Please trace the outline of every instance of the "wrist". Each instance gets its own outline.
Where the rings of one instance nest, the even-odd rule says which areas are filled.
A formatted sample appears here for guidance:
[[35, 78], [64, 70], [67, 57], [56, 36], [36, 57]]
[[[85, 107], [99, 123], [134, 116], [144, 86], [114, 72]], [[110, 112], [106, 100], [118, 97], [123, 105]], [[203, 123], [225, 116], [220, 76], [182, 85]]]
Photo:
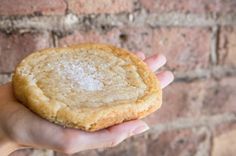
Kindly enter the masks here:
[[1, 156], [7, 156], [13, 152], [18, 149], [18, 148], [17, 144], [11, 141], [6, 136], [3, 132], [0, 126], [0, 150]]
[[12, 141], [9, 139], [4, 131], [2, 126], [0, 122], [0, 153], [1, 153], [0, 155], [3, 156], [7, 156], [13, 152], [18, 149], [18, 148], [17, 144]]
[[[4, 114], [3, 111], [5, 109], [2, 109], [0, 115], [0, 120], [1, 118], [0, 123], [0, 150], [1, 156], [7, 156], [14, 151], [18, 149], [18, 148], [17, 144], [10, 140], [7, 136], [4, 130], [4, 125], [2, 121], [4, 121], [4, 119], [2, 115]], [[1, 100], [0, 104], [1, 108], [5, 108], [1, 105], [3, 105], [4, 98], [3, 98], [5, 95], [3, 87], [6, 85], [2, 85], [4, 86], [0, 86], [0, 102]]]
[[7, 156], [18, 149], [17, 145], [15, 143], [5, 140], [4, 141], [1, 137], [0, 139], [0, 150], [1, 156]]

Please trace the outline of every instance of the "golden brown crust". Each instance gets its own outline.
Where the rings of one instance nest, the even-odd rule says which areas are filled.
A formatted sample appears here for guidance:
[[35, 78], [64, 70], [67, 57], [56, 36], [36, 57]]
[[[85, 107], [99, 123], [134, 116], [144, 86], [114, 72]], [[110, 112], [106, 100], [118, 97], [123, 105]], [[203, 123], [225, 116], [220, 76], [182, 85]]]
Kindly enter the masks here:
[[[52, 122], [69, 127], [77, 128], [82, 129], [88, 131], [95, 131], [126, 121], [134, 119], [142, 118], [153, 112], [159, 108], [161, 104], [162, 100], [162, 93], [159, 82], [156, 78], [155, 74], [149, 70], [146, 64], [135, 55], [124, 50], [110, 45], [102, 44], [98, 44], [88, 43], [86, 44], [74, 45], [69, 47], [63, 48], [54, 48], [42, 50], [38, 52], [33, 53], [23, 60], [17, 67], [13, 76], [13, 85], [15, 94], [18, 100], [20, 100], [22, 103], [42, 117]], [[81, 108], [77, 110], [69, 108], [67, 104], [60, 101], [50, 99], [49, 97], [45, 96], [43, 91], [36, 84], [32, 84], [27, 77], [22, 75], [20, 71], [23, 67], [28, 66], [29, 61], [27, 60], [33, 59], [37, 60], [36, 55], [40, 55], [49, 53], [53, 51], [61, 51], [66, 50], [72, 51], [79, 48], [88, 49], [99, 49], [105, 51], [111, 51], [115, 55], [123, 59], [130, 58], [135, 66], [137, 67], [139, 75], [141, 76], [145, 84], [148, 86], [143, 96], [134, 102], [127, 102], [125, 103], [107, 106], [102, 106], [95, 108]]]

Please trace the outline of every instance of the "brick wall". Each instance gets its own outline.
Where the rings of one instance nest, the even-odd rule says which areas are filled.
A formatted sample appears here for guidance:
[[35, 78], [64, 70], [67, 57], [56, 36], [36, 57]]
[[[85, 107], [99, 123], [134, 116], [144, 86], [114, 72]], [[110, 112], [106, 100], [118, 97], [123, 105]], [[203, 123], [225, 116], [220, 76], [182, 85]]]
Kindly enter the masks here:
[[[142, 51], [149, 55], [156, 53], [164, 53], [168, 59], [167, 68], [173, 70], [176, 76], [176, 80], [171, 86], [164, 90], [164, 103], [162, 108], [152, 115], [145, 119], [152, 127], [150, 131], [142, 135], [131, 138], [114, 148], [106, 150], [95, 150], [78, 153], [74, 156], [119, 156], [145, 156], [157, 156], [161, 155], [168, 156], [233, 156], [236, 152], [236, 29], [236, 0], [124, 0], [37, 0], [1, 0], [0, 5], [0, 84], [10, 80], [10, 75], [17, 63], [29, 53], [42, 48], [64, 46], [70, 44], [90, 41], [110, 43], [134, 51]], [[63, 154], [42, 150], [22, 150], [15, 153], [11, 156], [63, 156]]]

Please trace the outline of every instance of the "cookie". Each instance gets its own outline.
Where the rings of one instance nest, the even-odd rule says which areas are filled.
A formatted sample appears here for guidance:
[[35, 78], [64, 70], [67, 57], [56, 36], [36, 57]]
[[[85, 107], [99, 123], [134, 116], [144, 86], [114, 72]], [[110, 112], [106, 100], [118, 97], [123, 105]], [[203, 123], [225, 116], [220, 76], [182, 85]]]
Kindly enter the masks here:
[[87, 43], [61, 48], [52, 48], [34, 52], [20, 62], [16, 68], [12, 79], [14, 92], [16, 97], [19, 101], [41, 117], [54, 123], [69, 127], [76, 128], [87, 131], [95, 131], [130, 120], [143, 118], [156, 110], [161, 106], [162, 100], [162, 92], [160, 84], [155, 75], [142, 60], [135, 55], [123, 49], [110, 45], [102, 44]]

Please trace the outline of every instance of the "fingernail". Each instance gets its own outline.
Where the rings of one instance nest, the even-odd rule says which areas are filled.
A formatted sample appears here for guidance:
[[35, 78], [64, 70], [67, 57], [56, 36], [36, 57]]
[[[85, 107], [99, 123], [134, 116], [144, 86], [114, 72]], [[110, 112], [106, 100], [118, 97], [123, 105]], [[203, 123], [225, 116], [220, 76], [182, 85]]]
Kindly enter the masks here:
[[143, 133], [144, 132], [148, 130], [150, 128], [146, 125], [142, 125], [144, 126], [136, 127], [138, 128], [134, 129], [135, 130], [131, 132], [136, 135], [137, 134]]

